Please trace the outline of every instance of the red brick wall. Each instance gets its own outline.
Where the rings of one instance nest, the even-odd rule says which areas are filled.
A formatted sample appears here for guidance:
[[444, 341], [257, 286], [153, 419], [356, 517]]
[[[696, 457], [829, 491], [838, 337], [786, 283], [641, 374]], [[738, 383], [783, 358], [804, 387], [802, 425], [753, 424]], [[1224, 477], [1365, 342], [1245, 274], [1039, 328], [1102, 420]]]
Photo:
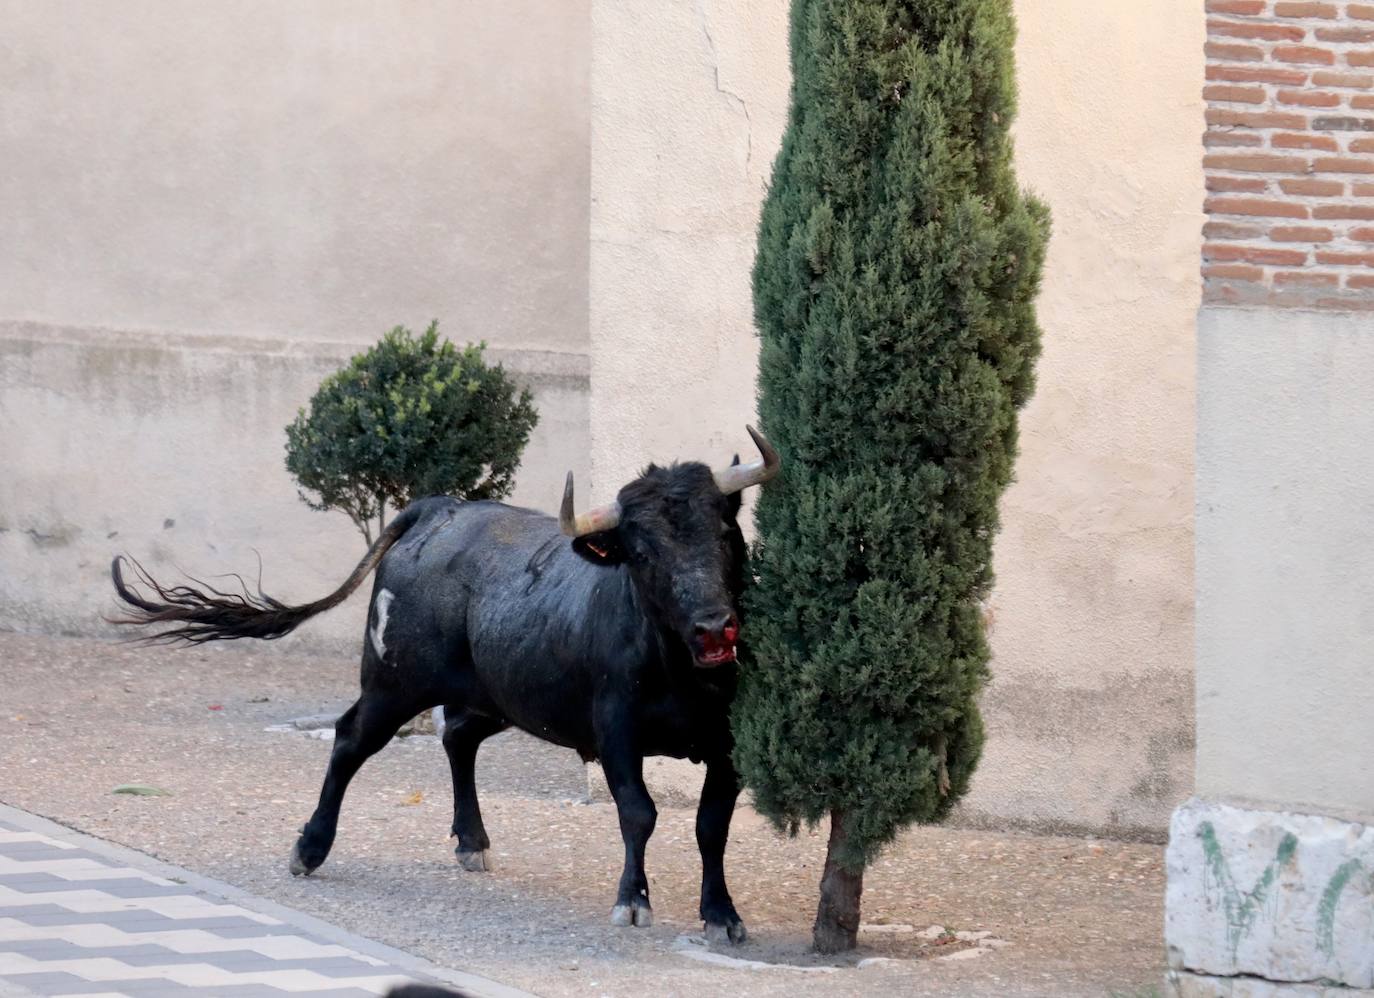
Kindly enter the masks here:
[[1302, 0], [1205, 0], [1208, 20], [1205, 155], [1207, 221], [1203, 257], [1204, 298], [1206, 302], [1374, 310], [1374, 2], [1306, 2]]

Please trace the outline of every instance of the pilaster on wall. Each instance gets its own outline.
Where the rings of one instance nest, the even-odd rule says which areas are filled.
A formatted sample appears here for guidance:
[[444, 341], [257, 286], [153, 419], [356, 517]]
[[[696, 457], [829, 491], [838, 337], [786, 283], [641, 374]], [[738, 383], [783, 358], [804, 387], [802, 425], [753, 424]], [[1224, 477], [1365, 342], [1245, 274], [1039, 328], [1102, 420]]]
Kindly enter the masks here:
[[1197, 799], [1175, 811], [1169, 849], [1166, 929], [1173, 993], [1182, 996], [1318, 996], [1374, 988], [1374, 783], [1366, 761], [1374, 752], [1374, 683], [1366, 664], [1373, 635], [1374, 457], [1367, 443], [1374, 428], [1374, 325], [1366, 312], [1374, 308], [1374, 4], [1296, 0], [1208, 0], [1206, 172], [1208, 191], [1203, 268], [1205, 295], [1198, 326], [1196, 577]]
[[1199, 317], [1196, 554], [1197, 793], [1202, 800], [1178, 809], [1171, 829], [1166, 936], [1179, 994], [1187, 996], [1325, 996], [1320, 980], [1366, 989], [1374, 987], [1374, 777], [1366, 760], [1374, 756], [1374, 679], [1367, 666], [1374, 635], [1374, 453], [1367, 444], [1374, 425], [1374, 323], [1367, 314], [1328, 309], [1204, 307]]
[[1207, 303], [1341, 309], [1374, 309], [1374, 4], [1299, 0], [1208, 0], [1206, 169], [1208, 191], [1203, 273]]
[[650, 5], [637, 0], [592, 0], [590, 291], [592, 481], [580, 489], [579, 502], [604, 501], [649, 463], [685, 459], [723, 461], [750, 444], [743, 425], [754, 416], [756, 352], [750, 281], [758, 216], [785, 118], [790, 75], [787, 64], [787, 0], [672, 0]]

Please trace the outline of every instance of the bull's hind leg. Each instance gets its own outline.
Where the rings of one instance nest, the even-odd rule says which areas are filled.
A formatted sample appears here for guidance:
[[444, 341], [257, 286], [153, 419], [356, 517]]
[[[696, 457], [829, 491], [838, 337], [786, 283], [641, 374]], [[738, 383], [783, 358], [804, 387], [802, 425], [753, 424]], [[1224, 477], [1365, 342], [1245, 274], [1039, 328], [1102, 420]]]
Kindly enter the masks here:
[[404, 722], [414, 716], [427, 705], [415, 702], [414, 698], [394, 690], [365, 690], [362, 696], [336, 723], [333, 749], [316, 810], [303, 828], [291, 855], [290, 870], [293, 875], [307, 875], [324, 862], [334, 842], [340, 808], [348, 784], [364, 762], [388, 743]]
[[459, 839], [455, 852], [458, 860], [464, 869], [473, 872], [484, 872], [490, 868], [487, 854], [490, 844], [482, 819], [475, 784], [475, 759], [482, 741], [508, 727], [505, 722], [473, 713], [457, 705], [445, 706], [443, 743], [449, 759], [454, 791], [454, 815], [452, 834]]

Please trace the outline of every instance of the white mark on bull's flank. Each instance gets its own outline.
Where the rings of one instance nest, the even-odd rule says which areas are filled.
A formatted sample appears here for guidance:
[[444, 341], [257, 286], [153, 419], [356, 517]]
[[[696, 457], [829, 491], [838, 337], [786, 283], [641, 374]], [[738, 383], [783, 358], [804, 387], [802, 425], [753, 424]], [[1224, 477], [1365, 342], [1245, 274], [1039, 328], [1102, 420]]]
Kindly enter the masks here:
[[388, 590], [384, 588], [378, 593], [374, 606], [375, 623], [370, 632], [371, 641], [378, 656], [384, 660], [385, 654], [384, 633], [388, 620], [389, 608], [395, 596]]

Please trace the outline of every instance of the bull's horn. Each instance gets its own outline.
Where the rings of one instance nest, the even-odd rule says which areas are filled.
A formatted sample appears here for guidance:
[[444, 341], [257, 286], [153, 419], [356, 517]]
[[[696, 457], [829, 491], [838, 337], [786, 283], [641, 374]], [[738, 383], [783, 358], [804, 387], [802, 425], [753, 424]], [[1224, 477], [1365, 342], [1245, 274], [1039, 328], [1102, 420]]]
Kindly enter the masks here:
[[721, 492], [728, 495], [752, 486], [762, 484], [772, 479], [779, 473], [781, 466], [780, 456], [767, 439], [752, 426], [746, 426], [748, 431], [761, 455], [761, 459], [745, 464], [732, 465], [714, 472], [714, 479]]
[[575, 514], [574, 499], [574, 475], [570, 470], [567, 475], [560, 514], [560, 525], [564, 534], [574, 538], [616, 527], [620, 523], [621, 510], [618, 502], [596, 508], [580, 515]]

